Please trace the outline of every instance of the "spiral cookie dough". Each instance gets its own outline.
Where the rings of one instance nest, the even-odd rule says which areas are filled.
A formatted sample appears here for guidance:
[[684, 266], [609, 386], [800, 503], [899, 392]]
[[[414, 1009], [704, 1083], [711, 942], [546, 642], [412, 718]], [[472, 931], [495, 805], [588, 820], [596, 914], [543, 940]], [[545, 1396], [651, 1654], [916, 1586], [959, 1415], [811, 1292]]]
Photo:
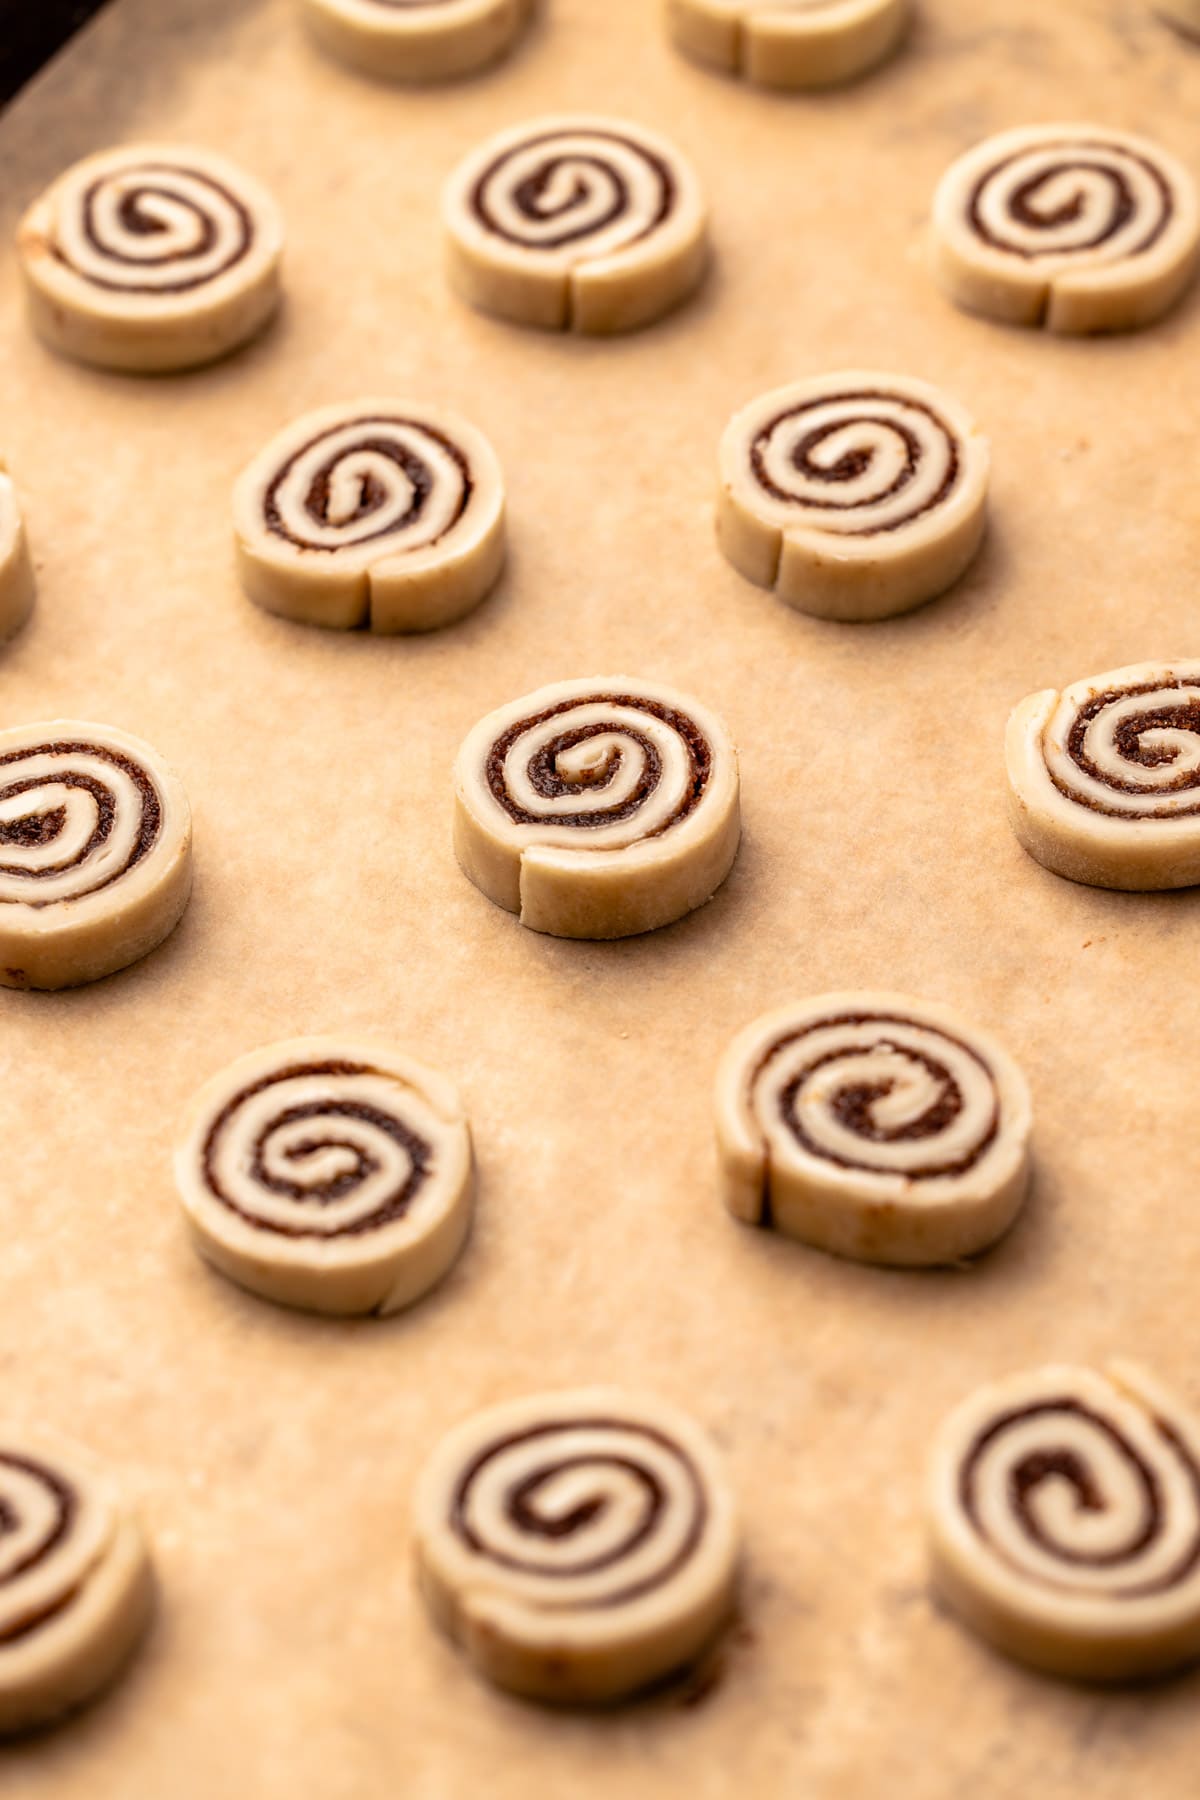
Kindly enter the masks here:
[[1058, 1366], [1017, 1374], [980, 1390], [950, 1416], [938, 1436], [930, 1468], [928, 1516], [936, 1585], [955, 1610], [979, 1633], [1012, 1657], [1054, 1674], [1086, 1680], [1123, 1680], [1161, 1674], [1200, 1657], [1200, 1425], [1144, 1371], [1116, 1361], [1103, 1372]]
[[707, 902], [726, 878], [736, 854], [740, 832], [737, 756], [721, 720], [684, 694], [624, 677], [555, 683], [484, 717], [463, 742], [455, 768], [455, 850], [463, 870], [480, 891], [531, 929], [563, 937], [614, 938], [658, 928]]
[[698, 284], [707, 260], [707, 212], [695, 175], [673, 146], [642, 127], [601, 117], [545, 118], [502, 133], [472, 153], [449, 180], [444, 199], [449, 279], [458, 293], [482, 310], [531, 325], [612, 334], [644, 325], [680, 303]]
[[1138, 664], [1029, 696], [1014, 711], [1008, 722], [1006, 744], [1011, 820], [1019, 841], [1034, 858], [1055, 873], [1086, 884], [1129, 891], [1174, 888], [1200, 884], [1200, 661]]
[[532, 9], [532, 0], [301, 0], [301, 10], [313, 35], [323, 48], [349, 65], [372, 76], [407, 82], [437, 82], [469, 74], [498, 60], [508, 51], [525, 27]]
[[0, 643], [14, 634], [27, 620], [33, 608], [35, 593], [34, 574], [23, 523], [14, 487], [6, 472], [4, 463], [0, 460]]
[[47, 1723], [91, 1699], [114, 1678], [142, 1636], [152, 1609], [153, 1579], [140, 1527], [83, 1457], [0, 1432], [0, 1733], [13, 1733]]
[[424, 1470], [415, 1498], [414, 1530], [420, 1583], [436, 1620], [493, 1683], [533, 1698], [563, 1703], [601, 1703], [623, 1698], [687, 1666], [707, 1647], [731, 1610], [739, 1549], [734, 1504], [715, 1454], [701, 1430], [673, 1408], [606, 1388], [550, 1394], [497, 1406], [468, 1420], [443, 1441]]
[[175, 1162], [176, 1183], [191, 1233], [199, 1252], [238, 1284], [279, 1303], [330, 1314], [392, 1313], [414, 1302], [445, 1276], [462, 1248], [471, 1220], [474, 1169], [469, 1130], [455, 1091], [443, 1077], [404, 1056], [336, 1037], [287, 1040], [242, 1057], [206, 1085], [194, 1102]]
[[76, 359], [114, 369], [143, 372], [176, 370], [216, 360], [254, 336], [277, 309], [283, 232], [274, 201], [259, 185], [218, 155], [179, 146], [135, 145], [100, 153], [73, 166], [34, 203], [22, 221], [17, 240], [33, 327], [51, 347]]
[[864, 621], [897, 614], [933, 598], [960, 578], [979, 548], [985, 527], [990, 455], [988, 443], [960, 404], [922, 381], [878, 373], [852, 371], [803, 381], [761, 396], [733, 416], [720, 442], [717, 518], [718, 545], [736, 569], [805, 612], [827, 619]]
[[757, 1020], [733, 1041], [720, 1064], [716, 1086], [716, 1126], [723, 1196], [731, 1212], [746, 1223], [770, 1226], [819, 1248], [862, 1261], [900, 1266], [940, 1265], [981, 1252], [1007, 1230], [1021, 1207], [1029, 1182], [1030, 1095], [1020, 1070], [995, 1039], [948, 1008], [890, 993], [842, 992], [788, 1006]]
[[1077, 333], [1133, 329], [1149, 323], [1171, 308], [1192, 279], [1200, 252], [1200, 208], [1191, 174], [1172, 156], [1144, 138], [1098, 126], [1077, 124], [1026, 128], [994, 136], [959, 159], [942, 179], [933, 206], [934, 274], [950, 297], [964, 308], [1009, 322]]
[[148, 745], [111, 727], [62, 720], [0, 732], [0, 984], [16, 988], [54, 989], [86, 983], [117, 971], [149, 953], [172, 931], [186, 907], [191, 885], [191, 831], [189, 803], [178, 778]]
[[418, 631], [448, 625], [474, 607], [494, 585], [505, 557], [504, 483], [496, 455], [480, 432], [451, 413], [393, 400], [365, 400], [308, 413], [275, 437], [245, 470], [234, 488], [234, 521], [240, 577], [249, 596], [265, 609], [306, 623], [347, 628], [368, 624], [376, 632]]
[[772, 88], [799, 89], [834, 86], [858, 78], [882, 62], [896, 47], [908, 22], [909, 0], [667, 0], [667, 28], [676, 48], [699, 61]]

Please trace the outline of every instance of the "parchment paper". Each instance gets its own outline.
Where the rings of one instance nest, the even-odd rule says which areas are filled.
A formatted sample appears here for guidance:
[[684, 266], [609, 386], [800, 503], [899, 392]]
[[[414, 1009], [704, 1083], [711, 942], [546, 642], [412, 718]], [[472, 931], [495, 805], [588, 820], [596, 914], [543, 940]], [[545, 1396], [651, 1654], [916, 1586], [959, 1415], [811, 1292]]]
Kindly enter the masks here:
[[[0, 258], [0, 439], [24, 498], [41, 578], [36, 620], [0, 657], [0, 719], [107, 719], [146, 737], [180, 768], [196, 809], [198, 886], [181, 930], [144, 965], [76, 994], [0, 996], [0, 1363], [6, 1417], [75, 1434], [111, 1460], [152, 1532], [164, 1592], [159, 1626], [124, 1685], [73, 1725], [0, 1754], [0, 1790], [24, 1800], [452, 1800], [681, 1795], [930, 1800], [1193, 1795], [1200, 1678], [1106, 1698], [1008, 1667], [930, 1603], [920, 1525], [920, 1479], [931, 1430], [973, 1383], [1037, 1360], [1135, 1353], [1197, 1403], [1197, 895], [1115, 896], [1065, 884], [1025, 859], [1005, 825], [1001, 738], [1007, 709], [1027, 691], [1146, 657], [1198, 654], [1196, 451], [1200, 296], [1148, 334], [1071, 343], [963, 317], [933, 291], [919, 254], [929, 194], [948, 159], [983, 134], [1020, 122], [1087, 117], [1153, 133], [1200, 171], [1200, 56], [1131, 0], [927, 0], [905, 56], [861, 87], [828, 99], [773, 98], [684, 64], [644, 0], [554, 0], [519, 54], [487, 78], [423, 95], [376, 87], [319, 59], [283, 0], [119, 0], [0, 122], [2, 232], [61, 166], [111, 141], [158, 136], [221, 147], [275, 189], [290, 225], [287, 313], [262, 343], [214, 370], [167, 380], [110, 377], [58, 362], [23, 330], [11, 255]], [[646, 1385], [691, 1407], [721, 1443], [743, 1502], [748, 1547], [742, 1621], [705, 1683], [608, 1718], [556, 1717], [490, 1693], [432, 1630], [411, 1587], [406, 1502], [414, 1471], [447, 1425], [500, 1395], [600, 1378]], [[1012, 1238], [971, 1271], [917, 1277], [849, 1266], [733, 1224], [716, 1203], [709, 1132], [712, 1064], [736, 1027], [792, 993], [886, 984], [956, 1002], [999, 1031], [1031, 1075], [1037, 1106], [1037, 1191]], [[190, 1091], [234, 1054], [283, 1034], [360, 1028], [385, 1033], [458, 1078], [470, 1103], [482, 1174], [477, 1231], [456, 1273], [430, 1302], [389, 1323], [328, 1324], [262, 1304], [206, 1270], [183, 1241], [168, 1152]], [[530, 935], [461, 878], [448, 847], [449, 768], [459, 739], [482, 711], [559, 676], [659, 675], [721, 709], [741, 746], [746, 836], [733, 877], [712, 905], [669, 931], [611, 946]], [[905, 620], [859, 629], [812, 623], [741, 580], [716, 554], [709, 523], [716, 440], [730, 410], [766, 386], [840, 364], [905, 369], [943, 383], [971, 406], [994, 440], [994, 528], [978, 567], [952, 596]], [[460, 628], [420, 641], [322, 634], [266, 617], [243, 600], [231, 573], [229, 487], [241, 464], [294, 412], [337, 398], [390, 391], [460, 407], [494, 439], [510, 478], [512, 565], [495, 598]], [[719, 263], [703, 296], [663, 326], [618, 342], [574, 342], [486, 321], [448, 297], [440, 275], [437, 188], [460, 154], [493, 128], [560, 107], [610, 111], [663, 128], [694, 158], [710, 190]]]

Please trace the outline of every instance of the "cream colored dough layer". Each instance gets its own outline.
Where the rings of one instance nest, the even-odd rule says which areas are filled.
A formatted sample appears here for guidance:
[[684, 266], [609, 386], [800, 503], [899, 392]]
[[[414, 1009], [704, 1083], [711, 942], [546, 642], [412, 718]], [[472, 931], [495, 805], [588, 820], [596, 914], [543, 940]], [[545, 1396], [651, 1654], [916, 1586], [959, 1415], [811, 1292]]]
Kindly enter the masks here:
[[524, 30], [533, 9], [532, 0], [299, 0], [301, 13], [316, 41], [330, 54], [366, 75], [395, 81], [421, 83], [449, 80], [475, 72], [503, 58]]
[[667, 31], [676, 47], [697, 61], [743, 77], [759, 85], [784, 89], [825, 88], [856, 80], [883, 62], [898, 46], [910, 16], [909, 0], [774, 0], [666, 0]]
[[24, 525], [15, 489], [6, 472], [6, 465], [0, 459], [0, 642], [15, 634], [31, 615], [35, 598], [35, 579]]

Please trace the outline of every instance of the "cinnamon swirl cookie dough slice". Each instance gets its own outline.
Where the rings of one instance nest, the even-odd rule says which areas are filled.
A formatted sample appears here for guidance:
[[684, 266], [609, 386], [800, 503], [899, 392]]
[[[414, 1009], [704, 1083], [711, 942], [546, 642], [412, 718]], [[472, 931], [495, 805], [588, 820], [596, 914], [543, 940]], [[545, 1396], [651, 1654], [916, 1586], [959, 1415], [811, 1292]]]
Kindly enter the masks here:
[[748, 1224], [768, 1225], [815, 1247], [861, 1261], [898, 1266], [937, 1266], [982, 1252], [1009, 1228], [1025, 1200], [1030, 1174], [1031, 1099], [1023, 1073], [993, 1037], [949, 1008], [889, 992], [849, 991], [822, 996], [779, 1009], [757, 1020], [732, 1042], [718, 1069], [715, 1110], [723, 1198], [732, 1214]]
[[15, 490], [8, 476], [4, 462], [0, 459], [0, 642], [15, 634], [27, 620], [33, 608], [35, 595], [34, 575], [23, 522]]
[[709, 900], [727, 876], [736, 855], [740, 830], [737, 758], [726, 729], [714, 713], [672, 689], [623, 677], [558, 682], [486, 715], [465, 739], [456, 762], [454, 844], [459, 863], [471, 881], [493, 902], [517, 914], [528, 928], [562, 937], [615, 938], [663, 927]]
[[420, 1584], [436, 1621], [493, 1683], [531, 1698], [567, 1705], [619, 1701], [690, 1664], [707, 1648], [731, 1610], [737, 1571], [738, 1533], [734, 1503], [716, 1454], [696, 1424], [672, 1407], [608, 1387], [550, 1394], [496, 1406], [460, 1425], [434, 1452], [419, 1483], [414, 1502], [414, 1531]]
[[150, 746], [109, 726], [59, 720], [0, 732], [0, 984], [16, 988], [58, 989], [99, 979], [136, 961], [158, 946], [183, 916], [191, 888], [191, 820], [187, 798], [179, 779]]
[[141, 1529], [106, 1480], [80, 1453], [0, 1430], [0, 1714], [0, 1733], [10, 1734], [46, 1724], [92, 1699], [115, 1678], [143, 1635], [153, 1606], [153, 1577]]
[[909, 0], [762, 0], [667, 0], [668, 33], [677, 48], [695, 59], [767, 87], [798, 89], [829, 87], [857, 79], [881, 63], [895, 49], [908, 23]]
[[207, 1084], [193, 1103], [175, 1161], [176, 1184], [194, 1242], [202, 1255], [238, 1284], [279, 1303], [328, 1314], [392, 1313], [416, 1301], [442, 1279], [458, 1257], [470, 1226], [473, 1194], [473, 1162], [469, 1130], [457, 1093], [441, 1075], [394, 1051], [335, 1036], [288, 1040], [241, 1057]]
[[164, 372], [210, 362], [232, 351], [257, 333], [277, 309], [283, 233], [277, 206], [261, 186], [221, 157], [189, 146], [129, 145], [87, 158], [69, 169], [28, 209], [16, 238], [32, 325], [51, 347], [77, 360], [127, 372]]
[[1200, 1658], [1200, 1423], [1149, 1375], [1132, 1364], [1114, 1361], [1101, 1373], [1084, 1368], [1049, 1367], [1008, 1377], [978, 1391], [952, 1414], [939, 1433], [931, 1462], [927, 1504], [935, 1583], [954, 1610], [981, 1635], [1013, 1658], [1053, 1674], [1092, 1681], [1124, 1681], [1162, 1674]]
[[1138, 891], [1176, 888], [1200, 884], [1200, 661], [1141, 663], [1028, 696], [1013, 712], [1007, 726], [1006, 752], [1012, 826], [1023, 848], [1046, 868], [1068, 879], [1100, 887]]
[[300, 0], [301, 11], [315, 39], [330, 53], [352, 67], [377, 78], [416, 83], [450, 80], [482, 69], [505, 55], [524, 29], [532, 9], [532, 0]]
[[944, 176], [934, 200], [932, 264], [941, 287], [962, 307], [997, 319], [1069, 333], [1127, 330], [1147, 325], [1169, 310], [1191, 282], [1200, 256], [1200, 205], [1192, 176], [1174, 157], [1148, 139], [1087, 123], [1024, 128], [994, 136], [960, 158]]
[[367, 399], [310, 412], [279, 433], [246, 469], [235, 485], [233, 507], [239, 574], [248, 595], [265, 609], [302, 622], [350, 629], [365, 624], [382, 633], [428, 630], [454, 622], [480, 602], [498, 578], [505, 554], [504, 488], [500, 466], [490, 444], [477, 429], [448, 411], [394, 400]]
[[989, 443], [959, 402], [923, 381], [875, 372], [851, 371], [805, 380], [760, 396], [733, 417], [721, 438], [716, 522], [719, 547], [739, 572], [812, 616], [843, 621], [873, 620], [904, 612], [942, 593], [962, 576], [978, 550], [985, 528], [990, 459]]
[[670, 143], [641, 126], [605, 117], [548, 117], [498, 134], [469, 155], [448, 182], [443, 202], [449, 280], [459, 295], [480, 309], [527, 325], [610, 334], [645, 325], [679, 304], [698, 285], [707, 261], [707, 212], [699, 185], [690, 167]]

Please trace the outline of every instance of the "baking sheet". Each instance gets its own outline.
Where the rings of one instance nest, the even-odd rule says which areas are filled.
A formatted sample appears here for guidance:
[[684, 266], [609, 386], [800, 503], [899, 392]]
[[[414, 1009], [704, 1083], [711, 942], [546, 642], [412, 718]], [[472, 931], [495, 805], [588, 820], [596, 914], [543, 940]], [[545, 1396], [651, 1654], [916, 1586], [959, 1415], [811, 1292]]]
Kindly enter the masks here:
[[[94, 716], [145, 736], [180, 768], [196, 808], [197, 891], [178, 934], [144, 965], [76, 994], [0, 996], [0, 1357], [7, 1417], [75, 1433], [113, 1462], [153, 1532], [165, 1603], [148, 1649], [109, 1700], [58, 1733], [0, 1752], [0, 1791], [26, 1799], [363, 1800], [803, 1793], [810, 1800], [1194, 1793], [1196, 1676], [1141, 1695], [1076, 1692], [1009, 1667], [935, 1609], [926, 1593], [919, 1480], [932, 1428], [972, 1383], [1036, 1360], [1136, 1353], [1198, 1403], [1194, 953], [1200, 895], [1114, 896], [1061, 883], [1022, 856], [1004, 822], [1001, 729], [1024, 692], [1150, 656], [1197, 654], [1195, 449], [1200, 296], [1145, 335], [1066, 343], [960, 316], [932, 290], [919, 251], [929, 192], [952, 154], [1012, 122], [1086, 116], [1153, 133], [1200, 170], [1200, 58], [1132, 0], [925, 0], [907, 54], [864, 86], [833, 98], [771, 98], [678, 61], [644, 0], [555, 0], [510, 63], [460, 88], [417, 94], [378, 88], [318, 59], [283, 0], [118, 0], [0, 121], [2, 230], [65, 163], [115, 139], [164, 136], [219, 146], [273, 186], [289, 220], [288, 307], [276, 330], [222, 367], [148, 382], [75, 369], [32, 343], [20, 323], [12, 258], [0, 265], [0, 439], [24, 498], [41, 580], [36, 620], [0, 657], [0, 719]], [[598, 1378], [645, 1384], [690, 1407], [722, 1444], [745, 1507], [744, 1617], [706, 1683], [607, 1718], [553, 1716], [490, 1693], [432, 1631], [411, 1588], [405, 1501], [415, 1469], [447, 1424], [501, 1395]], [[710, 1143], [710, 1072], [732, 1031], [787, 995], [858, 984], [902, 987], [959, 1004], [999, 1031], [1030, 1073], [1038, 1109], [1036, 1193], [1013, 1236], [972, 1271], [913, 1276], [849, 1266], [735, 1225], [716, 1204]], [[472, 1110], [482, 1175], [477, 1231], [455, 1274], [429, 1302], [395, 1321], [334, 1324], [270, 1308], [205, 1270], [183, 1242], [167, 1152], [195, 1085], [238, 1052], [284, 1034], [360, 1028], [388, 1035], [459, 1079]], [[746, 837], [734, 874], [713, 904], [671, 930], [611, 946], [556, 942], [527, 933], [462, 880], [449, 853], [449, 769], [458, 740], [482, 711], [557, 677], [631, 672], [675, 682], [724, 712], [741, 747]], [[743, 582], [714, 551], [709, 512], [717, 436], [731, 409], [766, 386], [828, 367], [876, 364], [936, 379], [971, 406], [994, 440], [994, 530], [960, 590], [910, 618], [863, 629], [813, 623]], [[230, 568], [229, 487], [237, 470], [292, 413], [341, 397], [389, 390], [462, 408], [494, 439], [510, 479], [512, 562], [498, 594], [462, 627], [419, 641], [319, 634], [262, 615], [241, 599]], [[477, 138], [527, 114], [603, 108], [663, 128], [694, 158], [710, 190], [719, 263], [703, 296], [663, 326], [620, 342], [570, 342], [481, 319], [447, 297], [439, 272], [438, 183]]]

